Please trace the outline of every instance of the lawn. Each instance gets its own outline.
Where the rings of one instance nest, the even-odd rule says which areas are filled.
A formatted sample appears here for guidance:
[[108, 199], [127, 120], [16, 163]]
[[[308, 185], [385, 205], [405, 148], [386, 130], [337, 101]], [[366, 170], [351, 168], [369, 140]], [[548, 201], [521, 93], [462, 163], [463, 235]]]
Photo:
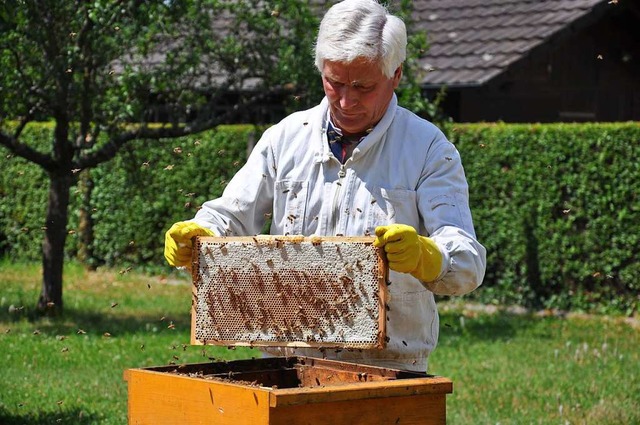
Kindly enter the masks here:
[[[67, 263], [65, 271], [65, 314], [57, 319], [33, 318], [33, 310], [40, 288], [40, 270], [38, 266], [0, 263], [0, 357], [4, 365], [0, 374], [0, 424], [126, 424], [127, 390], [122, 374], [125, 369], [158, 365], [201, 362], [216, 359], [248, 358], [260, 354], [250, 350], [189, 346], [191, 289], [187, 275], [149, 276], [126, 270], [87, 272], [77, 265]], [[640, 337], [638, 328], [620, 318], [597, 316], [552, 316], [509, 313], [502, 309], [492, 312], [470, 308], [461, 303], [441, 304], [441, 336], [439, 346], [430, 358], [430, 373], [446, 376], [454, 380], [454, 392], [447, 400], [448, 424], [640, 424]]]

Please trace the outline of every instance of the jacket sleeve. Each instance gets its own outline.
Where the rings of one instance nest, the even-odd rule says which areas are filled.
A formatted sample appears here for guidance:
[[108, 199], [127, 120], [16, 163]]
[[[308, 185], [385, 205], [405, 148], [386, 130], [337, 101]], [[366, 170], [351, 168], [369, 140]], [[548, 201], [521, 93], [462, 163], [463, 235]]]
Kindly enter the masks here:
[[276, 166], [272, 148], [269, 140], [272, 133], [269, 128], [263, 135], [252, 151], [244, 166], [230, 180], [221, 197], [205, 202], [192, 221], [210, 229], [218, 236], [249, 236], [259, 234], [272, 211], [273, 193]]
[[469, 203], [468, 186], [459, 153], [453, 144], [448, 141], [442, 133], [439, 132], [428, 150], [421, 181], [418, 188], [418, 203], [424, 226], [423, 231], [436, 242], [443, 254], [443, 263], [441, 275], [434, 282], [422, 282], [428, 289], [437, 295], [462, 295], [470, 292], [480, 286], [484, 277], [486, 265], [486, 250], [476, 239]]

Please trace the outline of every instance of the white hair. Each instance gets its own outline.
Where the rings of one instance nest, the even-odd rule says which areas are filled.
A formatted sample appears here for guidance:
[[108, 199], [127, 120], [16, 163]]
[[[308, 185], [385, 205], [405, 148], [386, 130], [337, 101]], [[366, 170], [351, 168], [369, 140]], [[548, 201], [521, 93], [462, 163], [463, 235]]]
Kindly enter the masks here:
[[335, 62], [350, 63], [359, 58], [363, 58], [373, 62], [380, 62], [381, 70], [386, 77], [391, 78], [406, 58], [407, 37], [405, 24], [401, 19], [389, 13], [385, 7], [374, 0], [345, 0], [336, 4], [329, 9], [321, 21], [315, 48], [315, 65], [321, 73], [326, 60]]

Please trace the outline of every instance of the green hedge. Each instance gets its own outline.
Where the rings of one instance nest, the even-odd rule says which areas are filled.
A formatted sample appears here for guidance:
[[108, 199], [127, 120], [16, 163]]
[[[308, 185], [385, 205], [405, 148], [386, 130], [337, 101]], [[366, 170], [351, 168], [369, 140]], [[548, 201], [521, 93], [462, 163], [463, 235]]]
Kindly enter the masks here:
[[[235, 126], [180, 139], [156, 141], [135, 141], [125, 146], [116, 158], [86, 172], [93, 184], [89, 207], [94, 223], [94, 241], [91, 247], [94, 256], [89, 261], [95, 264], [121, 267], [132, 266], [139, 268], [164, 266], [163, 254], [164, 232], [173, 222], [192, 218], [198, 208], [204, 201], [220, 195], [226, 183], [246, 160], [248, 141], [256, 138], [257, 130], [251, 126]], [[19, 158], [7, 155], [4, 149], [5, 158], [0, 173], [0, 195], [3, 199], [0, 208], [0, 255], [27, 260], [40, 260], [42, 232], [47, 200], [48, 180], [40, 168]], [[83, 199], [82, 184], [72, 189], [66, 252], [67, 259], [75, 257], [79, 247], [79, 212]], [[28, 126], [23, 138], [35, 146], [47, 146], [54, 130], [51, 123]]]
[[[630, 314], [638, 308], [640, 288], [640, 263], [635, 261], [635, 249], [640, 246], [640, 177], [640, 123], [615, 124], [541, 124], [523, 125], [501, 124], [455, 124], [446, 130], [462, 155], [470, 187], [472, 211], [478, 237], [488, 250], [488, 265], [484, 287], [471, 296], [483, 302], [512, 303], [529, 306], [610, 311]], [[92, 262], [120, 267], [165, 267], [162, 253], [164, 231], [174, 222], [192, 217], [199, 205], [221, 193], [226, 182], [245, 161], [247, 141], [260, 131], [248, 126], [230, 126], [192, 137], [168, 141], [131, 143], [113, 160], [89, 171], [94, 187], [90, 206], [95, 224]], [[18, 158], [7, 156], [5, 151], [0, 173], [0, 254], [27, 260], [38, 260], [48, 185], [46, 175], [37, 167]], [[29, 126], [25, 136], [44, 148], [51, 137], [52, 124]], [[69, 230], [77, 230], [82, 190], [73, 191]], [[78, 232], [71, 233], [67, 245], [67, 258], [75, 257], [78, 249]]]
[[476, 296], [487, 302], [510, 303], [541, 307], [612, 310], [629, 314], [638, 308], [640, 288], [640, 262], [636, 261], [636, 250], [640, 245], [640, 161], [640, 123], [624, 123], [620, 124], [549, 124], [541, 125], [485, 124], [455, 125], [448, 133], [461, 152], [470, 187], [472, 211], [478, 236], [488, 251], [486, 285]]

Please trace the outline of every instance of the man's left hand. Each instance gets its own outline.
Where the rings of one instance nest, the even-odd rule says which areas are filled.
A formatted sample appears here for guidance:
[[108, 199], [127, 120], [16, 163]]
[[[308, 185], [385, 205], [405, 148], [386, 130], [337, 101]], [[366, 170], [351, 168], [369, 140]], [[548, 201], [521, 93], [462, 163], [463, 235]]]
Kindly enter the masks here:
[[401, 224], [393, 224], [385, 226], [378, 226], [375, 230], [376, 236], [374, 246], [384, 248], [390, 269], [400, 272], [409, 273], [420, 280], [426, 282], [431, 282], [438, 278], [441, 272], [443, 255], [433, 239], [419, 235], [413, 226]]

